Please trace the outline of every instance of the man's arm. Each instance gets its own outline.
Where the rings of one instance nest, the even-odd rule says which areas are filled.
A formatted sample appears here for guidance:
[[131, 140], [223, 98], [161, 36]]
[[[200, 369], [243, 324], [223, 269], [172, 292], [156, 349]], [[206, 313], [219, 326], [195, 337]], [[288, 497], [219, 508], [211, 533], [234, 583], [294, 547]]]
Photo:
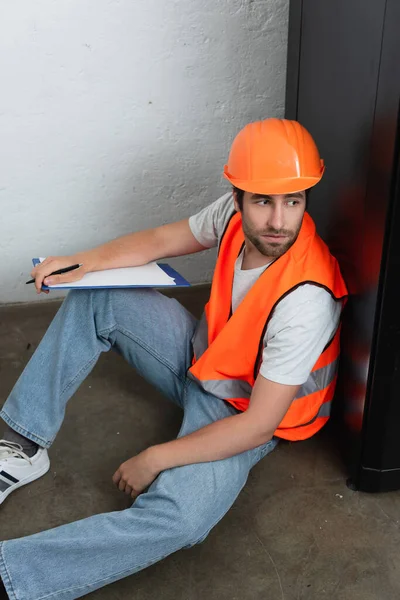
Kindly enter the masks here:
[[44, 279], [53, 271], [75, 264], [83, 264], [82, 268], [63, 275], [52, 276], [51, 280], [46, 279], [45, 284], [56, 284], [77, 281], [87, 272], [96, 271], [106, 269], [144, 265], [158, 259], [194, 253], [206, 249], [197, 240], [192, 233], [188, 218], [184, 220], [155, 228], [133, 233], [118, 238], [93, 249], [75, 254], [71, 256], [49, 257], [42, 263], [32, 270], [32, 276], [35, 280], [36, 289], [39, 293]]
[[161, 258], [165, 258], [189, 254], [201, 251], [206, 249], [196, 239], [191, 231], [188, 218], [184, 220], [150, 229], [129, 234], [113, 240], [83, 254], [82, 255], [87, 261], [91, 271], [122, 267], [139, 266]]
[[119, 488], [134, 497], [141, 493], [164, 470], [189, 464], [221, 460], [257, 447], [271, 440], [275, 431], [283, 419], [300, 386], [279, 384], [266, 379], [259, 375], [253, 388], [249, 408], [245, 412], [219, 420], [179, 439], [151, 447], [122, 464], [113, 476], [113, 481]]
[[149, 452], [153, 454], [154, 463], [159, 471], [174, 467], [195, 463], [221, 460], [254, 448], [271, 440], [275, 431], [283, 419], [293, 400], [300, 386], [291, 386], [279, 384], [266, 379], [259, 375], [253, 388], [249, 408], [244, 412], [215, 422], [179, 439], [150, 448]]

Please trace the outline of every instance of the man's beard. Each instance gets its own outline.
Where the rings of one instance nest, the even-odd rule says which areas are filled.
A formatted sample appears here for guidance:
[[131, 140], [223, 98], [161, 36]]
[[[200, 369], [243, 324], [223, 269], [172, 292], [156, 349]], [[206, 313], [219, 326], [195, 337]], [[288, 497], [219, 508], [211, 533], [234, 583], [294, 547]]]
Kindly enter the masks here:
[[[252, 229], [244, 219], [242, 221], [242, 225], [244, 233], [249, 240], [260, 253], [264, 256], [274, 258], [278, 258], [284, 254], [294, 243], [298, 236], [301, 226], [295, 232], [288, 230], [280, 230], [268, 229], [263, 231], [257, 232]], [[286, 236], [285, 241], [273, 242], [268, 242], [260, 236], [267, 236], [269, 235], [279, 235]]]

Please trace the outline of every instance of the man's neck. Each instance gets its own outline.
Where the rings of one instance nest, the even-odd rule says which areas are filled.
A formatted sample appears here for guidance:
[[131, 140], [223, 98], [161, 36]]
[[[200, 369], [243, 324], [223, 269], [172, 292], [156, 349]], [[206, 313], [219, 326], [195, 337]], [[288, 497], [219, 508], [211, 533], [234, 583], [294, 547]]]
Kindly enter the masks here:
[[262, 267], [267, 265], [271, 263], [274, 259], [271, 257], [266, 256], [262, 254], [255, 248], [250, 245], [246, 241], [243, 252], [244, 254], [241, 269], [244, 270], [248, 270]]

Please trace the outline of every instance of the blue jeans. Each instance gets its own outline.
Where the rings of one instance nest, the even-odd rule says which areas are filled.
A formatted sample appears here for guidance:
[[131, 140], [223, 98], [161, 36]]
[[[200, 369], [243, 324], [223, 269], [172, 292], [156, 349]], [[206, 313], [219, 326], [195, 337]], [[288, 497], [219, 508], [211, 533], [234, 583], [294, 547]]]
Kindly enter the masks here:
[[[144, 494], [140, 495], [129, 509], [98, 515], [27, 537], [0, 543], [0, 574], [11, 600], [72, 600], [147, 567], [174, 552], [201, 542], [230, 508], [246, 482], [250, 469], [277, 445], [275, 439], [264, 445], [224, 460], [184, 466], [163, 471]], [[235, 409], [227, 403], [205, 392], [186, 376], [192, 357], [191, 340], [197, 320], [175, 300], [165, 297], [154, 290], [134, 290], [74, 291], [69, 294], [7, 400], [0, 415], [12, 428], [44, 447], [51, 445], [62, 423], [67, 402], [93, 368], [101, 352], [114, 348], [143, 376], [165, 395], [183, 409], [184, 417], [179, 436], [184, 436], [212, 422], [235, 414]]]

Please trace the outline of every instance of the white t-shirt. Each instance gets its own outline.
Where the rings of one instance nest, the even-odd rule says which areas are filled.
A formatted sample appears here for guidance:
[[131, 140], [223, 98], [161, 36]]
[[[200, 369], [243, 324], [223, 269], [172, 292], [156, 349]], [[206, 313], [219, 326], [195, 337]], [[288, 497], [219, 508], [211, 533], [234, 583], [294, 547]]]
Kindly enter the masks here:
[[[335, 301], [326, 289], [310, 284], [304, 284], [293, 291], [278, 303], [268, 324], [264, 340], [263, 357], [260, 372], [262, 376], [277, 383], [289, 385], [300, 385], [306, 382], [313, 367], [324, 348], [334, 335], [339, 324], [341, 311], [341, 302]], [[234, 211], [233, 197], [232, 193], [228, 193], [189, 219], [189, 224], [194, 237], [204, 246], [208, 248], [217, 246]], [[246, 294], [258, 278], [269, 265], [249, 270], [241, 270], [243, 253], [236, 260], [232, 296], [232, 311], [234, 312]]]

